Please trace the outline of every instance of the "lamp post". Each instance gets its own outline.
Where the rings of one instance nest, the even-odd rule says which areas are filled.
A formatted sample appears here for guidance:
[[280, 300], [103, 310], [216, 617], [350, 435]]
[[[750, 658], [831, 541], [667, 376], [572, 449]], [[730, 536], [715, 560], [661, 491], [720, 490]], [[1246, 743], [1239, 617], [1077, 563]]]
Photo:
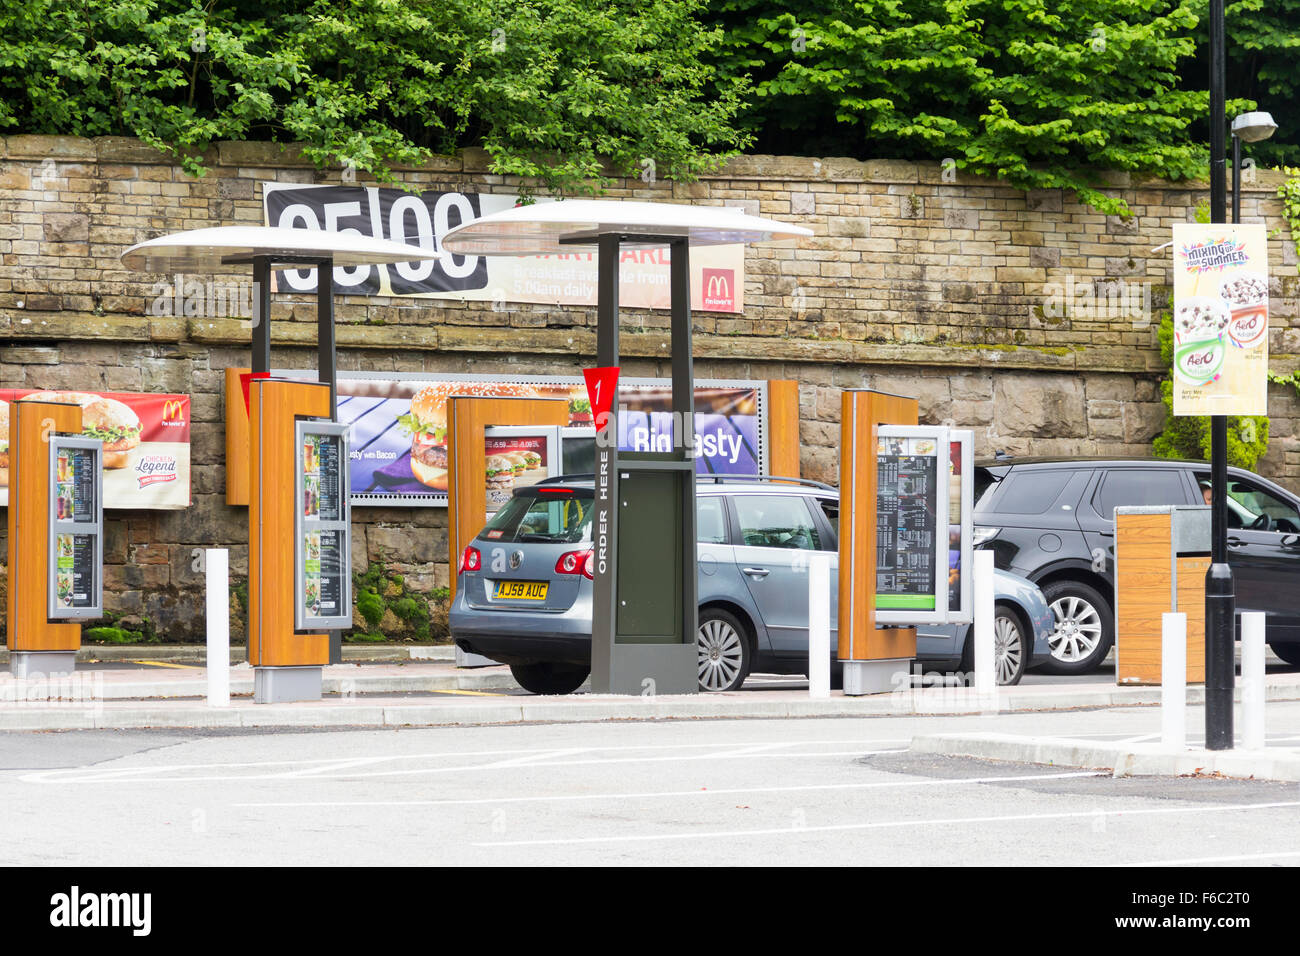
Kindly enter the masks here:
[[[1224, 750], [1233, 748], [1233, 702], [1235, 678], [1235, 586], [1227, 555], [1227, 415], [1212, 415], [1211, 420], [1211, 463], [1212, 507], [1211, 564], [1206, 576], [1205, 701], [1206, 749]], [[1212, 223], [1225, 223], [1226, 189], [1226, 65], [1225, 0], [1209, 0], [1210, 121], [1210, 198]], [[1252, 141], [1267, 138], [1275, 127], [1268, 114], [1245, 114], [1233, 122], [1234, 163], [1233, 222], [1238, 222], [1240, 211], [1240, 140]]]
[[1270, 113], [1261, 111], [1241, 114], [1234, 118], [1231, 128], [1233, 153], [1232, 158], [1233, 179], [1232, 184], [1232, 223], [1240, 223], [1241, 155], [1241, 142], [1257, 142], [1265, 140], [1272, 136], [1277, 127]]
[[[1206, 747], [1210, 750], [1231, 749], [1233, 744], [1233, 694], [1235, 679], [1235, 599], [1233, 575], [1227, 560], [1226, 530], [1227, 526], [1226, 488], [1227, 480], [1227, 416], [1214, 414], [1211, 418], [1211, 466], [1212, 506], [1211, 564], [1207, 572], [1205, 588], [1206, 611], [1205, 728]], [[1226, 143], [1225, 0], [1210, 0], [1209, 11], [1210, 115], [1210, 198], [1212, 223], [1224, 223], [1226, 202], [1225, 149]]]

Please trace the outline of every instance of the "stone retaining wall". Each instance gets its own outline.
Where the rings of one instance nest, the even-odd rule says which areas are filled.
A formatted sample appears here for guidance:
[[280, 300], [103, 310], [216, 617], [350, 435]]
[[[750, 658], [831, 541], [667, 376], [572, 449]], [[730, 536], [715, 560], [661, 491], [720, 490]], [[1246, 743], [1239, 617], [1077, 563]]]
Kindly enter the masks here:
[[[795, 379], [801, 383], [801, 460], [805, 476], [836, 481], [839, 389], [872, 387], [919, 396], [924, 420], [974, 427], [980, 454], [1146, 454], [1163, 421], [1154, 315], [1102, 307], [1118, 291], [1158, 312], [1167, 303], [1171, 269], [1166, 243], [1172, 223], [1192, 220], [1206, 185], [1108, 178], [1135, 213], [1130, 220], [1098, 215], [1059, 191], [1026, 193], [959, 175], [949, 183], [938, 165], [758, 156], [739, 158], [699, 184], [620, 182], [610, 196], [730, 205], [811, 226], [817, 237], [795, 245], [756, 247], [747, 252], [746, 314], [695, 313], [697, 376]], [[224, 505], [223, 369], [249, 365], [249, 325], [241, 320], [149, 315], [146, 310], [161, 277], [128, 274], [117, 261], [126, 246], [166, 232], [235, 223], [261, 224], [261, 182], [340, 182], [340, 170], [319, 172], [273, 143], [226, 143], [211, 149], [206, 177], [191, 179], [175, 163], [134, 140], [16, 136], [0, 139], [0, 387], [184, 391], [193, 395], [193, 506], [185, 512], [110, 512], [105, 596], [114, 612], [148, 619], [170, 639], [200, 637], [201, 581], [191, 568], [194, 547], [230, 543], [234, 575], [246, 574], [246, 512]], [[402, 300], [344, 297], [337, 307], [341, 369], [575, 375], [594, 358], [594, 309]], [[355, 561], [392, 560], [412, 587], [424, 591], [446, 583], [445, 516], [441, 510], [362, 509], [357, 510]], [[1290, 372], [1300, 351], [1300, 279], [1275, 194], [1279, 178], [1263, 171], [1243, 195], [1243, 216], [1280, 232], [1270, 243], [1273, 290], [1272, 367]], [[277, 367], [312, 367], [315, 323], [313, 299], [281, 296], [273, 309]], [[624, 313], [623, 355], [629, 375], [665, 375], [666, 314], [632, 310]], [[513, 186], [488, 173], [483, 155], [471, 151], [401, 174], [413, 186], [513, 193]], [[1260, 470], [1300, 491], [1300, 445], [1295, 441], [1296, 396], [1273, 386], [1273, 442]], [[1061, 291], [1086, 288], [1097, 296], [1063, 305]]]

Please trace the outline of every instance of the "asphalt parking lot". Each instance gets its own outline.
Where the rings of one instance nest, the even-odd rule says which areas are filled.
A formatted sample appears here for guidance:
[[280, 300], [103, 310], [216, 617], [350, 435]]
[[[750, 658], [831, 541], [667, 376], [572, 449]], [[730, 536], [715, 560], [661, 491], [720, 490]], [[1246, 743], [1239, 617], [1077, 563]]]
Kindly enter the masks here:
[[[1118, 779], [1091, 771], [915, 755], [906, 750], [912, 735], [954, 729], [952, 717], [896, 717], [783, 720], [624, 722], [418, 729], [293, 732], [92, 731], [5, 734], [0, 797], [7, 809], [0, 826], [0, 860], [10, 864], [600, 864], [1055, 864], [1293, 864], [1300, 861], [1300, 789], [1294, 785], [1208, 778]], [[1158, 711], [1135, 709], [961, 717], [961, 729], [1134, 739], [1159, 732]], [[1270, 706], [1272, 740], [1300, 740], [1300, 702]]]

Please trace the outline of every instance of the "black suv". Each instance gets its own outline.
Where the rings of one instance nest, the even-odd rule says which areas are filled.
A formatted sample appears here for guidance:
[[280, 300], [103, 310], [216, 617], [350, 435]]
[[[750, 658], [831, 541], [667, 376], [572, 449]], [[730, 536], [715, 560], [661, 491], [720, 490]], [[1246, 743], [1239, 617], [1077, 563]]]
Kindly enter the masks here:
[[[997, 459], [979, 462], [976, 469], [975, 543], [994, 552], [996, 566], [1029, 579], [1041, 588], [1057, 620], [1045, 669], [1057, 673], [1084, 673], [1098, 668], [1114, 642], [1114, 510], [1116, 506], [1207, 504], [1210, 474], [1207, 462], [1154, 459]], [[1229, 561], [1234, 573], [1237, 611], [1263, 611], [1266, 615], [1266, 637], [1275, 654], [1290, 664], [1300, 665], [1300, 498], [1262, 477], [1241, 469], [1228, 469]]]

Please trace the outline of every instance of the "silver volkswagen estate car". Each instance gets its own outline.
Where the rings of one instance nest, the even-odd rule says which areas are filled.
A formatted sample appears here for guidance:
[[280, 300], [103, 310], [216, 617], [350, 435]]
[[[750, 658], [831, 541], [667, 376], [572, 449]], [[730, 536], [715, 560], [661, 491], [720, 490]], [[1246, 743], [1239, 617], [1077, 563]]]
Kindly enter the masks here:
[[[808, 654], [806, 552], [831, 551], [833, 569], [837, 563], [838, 493], [831, 487], [811, 481], [704, 477], [697, 486], [699, 685], [703, 691], [735, 691], [750, 673], [805, 674]], [[508, 664], [522, 688], [537, 694], [569, 694], [581, 686], [590, 670], [592, 591], [591, 523], [593, 492], [592, 476], [557, 477], [516, 491], [460, 556], [457, 593], [450, 612], [450, 630], [457, 647]], [[1026, 579], [996, 571], [995, 634], [997, 679], [1003, 684], [1017, 683], [1028, 666], [1047, 658], [1054, 619], [1040, 591]], [[970, 625], [918, 628], [918, 660], [934, 668], [971, 670]], [[832, 630], [839, 575], [832, 574]], [[832, 655], [833, 679], [839, 675]]]

